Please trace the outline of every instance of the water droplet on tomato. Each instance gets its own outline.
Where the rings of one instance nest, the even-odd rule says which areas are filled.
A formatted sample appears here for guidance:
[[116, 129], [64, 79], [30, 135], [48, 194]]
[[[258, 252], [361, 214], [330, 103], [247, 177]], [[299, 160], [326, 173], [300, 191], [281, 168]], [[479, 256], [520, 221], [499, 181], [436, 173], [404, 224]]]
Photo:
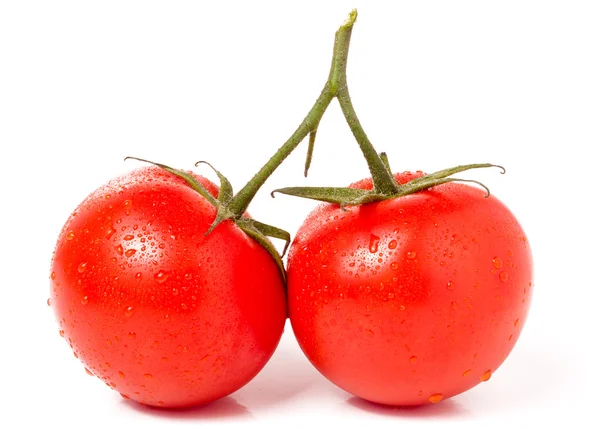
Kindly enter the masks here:
[[130, 241], [134, 239], [135, 238], [134, 235], [128, 234], [123, 237], [123, 240], [128, 241]]
[[487, 381], [491, 378], [492, 372], [491, 370], [487, 370], [480, 376], [480, 380], [483, 382]]
[[88, 368], [84, 368], [87, 375], [88, 374], [90, 376], [94, 376], [94, 375]]
[[73, 231], [69, 231], [66, 235], [66, 239], [68, 240], [72, 240], [75, 236], [75, 233]]
[[451, 308], [455, 310], [458, 308], [456, 307], [458, 307], [456, 302], [454, 301], [452, 301], [451, 304]]
[[455, 287], [454, 282], [450, 281], [448, 281], [447, 285], [447, 289], [450, 290], [454, 290]]
[[105, 232], [105, 238], [109, 240], [116, 231], [111, 225]]
[[81, 299], [81, 303], [82, 305], [86, 305], [88, 302], [88, 296], [83, 296]]
[[59, 335], [64, 338], [65, 334], [64, 330], [59, 330]]
[[394, 262], [391, 265], [391, 269], [395, 271], [396, 270], [397, 270], [399, 266], [398, 263]]
[[126, 395], [122, 393], [120, 393], [121, 397], [126, 400], [127, 400], [131, 399]]
[[135, 274], [135, 277], [136, 281], [141, 281], [142, 279], [142, 274], [143, 273], [139, 272]]
[[172, 290], [172, 294], [175, 296], [177, 296], [179, 292], [180, 291], [176, 288], [173, 288]]
[[391, 240], [388, 245], [388, 248], [391, 249], [395, 249], [397, 246], [397, 241], [395, 240]]
[[415, 251], [408, 251], [406, 254], [407, 259], [415, 259], [417, 255], [417, 252]]
[[432, 394], [434, 395], [429, 396], [428, 400], [432, 403], [436, 403], [440, 402], [443, 398], [443, 395], [441, 394]]
[[132, 306], [130, 306], [126, 308], [124, 312], [126, 317], [131, 317], [133, 315], [134, 309]]
[[416, 364], [418, 362], [418, 358], [416, 356], [412, 356], [409, 358], [409, 362], [412, 364]]
[[121, 246], [120, 244], [118, 245], [114, 248], [117, 253], [121, 256], [122, 256], [124, 251], [123, 250], [122, 244]]
[[135, 339], [136, 337], [136, 333], [134, 332], [129, 332], [128, 336], [132, 339]]
[[373, 234], [371, 234], [370, 237], [369, 247], [369, 251], [372, 253], [376, 253], [378, 251], [378, 247], [380, 239], [380, 237]]
[[51, 280], [55, 280], [56, 276], [56, 273], [53, 271], [50, 276]]
[[162, 270], [161, 270], [157, 272], [154, 277], [157, 282], [161, 284], [165, 282], [168, 278], [169, 277], [169, 273]]
[[499, 276], [500, 281], [505, 282], [508, 280], [508, 274], [504, 271], [500, 273]]
[[134, 255], [137, 251], [136, 249], [127, 249], [129, 250], [125, 251], [125, 255], [126, 257], [130, 257]]
[[52, 304], [51, 298], [48, 298], [47, 301], [47, 305], [50, 307]]
[[86, 262], [82, 262], [84, 263], [79, 264], [78, 268], [78, 272], [81, 273], [82, 273], [86, 270], [87, 264]]
[[152, 379], [153, 377], [153, 375], [149, 373], [145, 373], [147, 374], [144, 374], [144, 378], [148, 379]]
[[499, 257], [495, 257], [492, 259], [492, 263], [494, 267], [498, 269], [502, 267], [502, 261]]
[[374, 332], [372, 330], [368, 329], [366, 329], [365, 332], [370, 336], [374, 336]]

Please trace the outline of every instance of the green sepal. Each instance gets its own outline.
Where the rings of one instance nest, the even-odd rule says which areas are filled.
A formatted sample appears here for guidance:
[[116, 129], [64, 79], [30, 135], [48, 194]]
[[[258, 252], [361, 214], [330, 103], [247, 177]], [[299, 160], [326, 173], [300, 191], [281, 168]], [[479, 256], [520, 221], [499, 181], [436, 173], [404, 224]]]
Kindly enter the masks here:
[[271, 194], [273, 197], [275, 193], [279, 193], [304, 198], [343, 205], [348, 205], [352, 204], [356, 201], [361, 200], [368, 197], [372, 192], [367, 190], [338, 187], [287, 187], [274, 190]]
[[286, 280], [286, 274], [284, 265], [280, 255], [274, 245], [260, 229], [256, 225], [257, 221], [247, 218], [242, 217], [242, 218], [235, 220], [237, 226], [266, 250], [275, 261], [279, 269], [285, 284]]
[[186, 181], [193, 189], [209, 201], [212, 205], [216, 207], [218, 206], [218, 202], [202, 184], [192, 175], [184, 171], [175, 169], [166, 165], [147, 160], [140, 158], [128, 156], [124, 160], [132, 159], [148, 163], [156, 166], [161, 168], [166, 171], [179, 177]]
[[482, 183], [475, 180], [455, 178], [448, 178], [431, 178], [428, 180], [415, 183], [413, 184], [414, 180], [405, 184], [400, 187], [400, 192], [392, 197], [398, 197], [407, 195], [411, 194], [437, 186], [445, 183], [456, 182], [461, 182], [474, 183], [484, 188], [486, 192], [486, 198], [490, 195], [490, 191], [488, 187]]
[[487, 168], [496, 167], [502, 169], [501, 174], [504, 174], [506, 170], [503, 166], [487, 163], [482, 163], [478, 164], [472, 164], [462, 165], [447, 169], [442, 170], [414, 179], [410, 182], [407, 183], [407, 184], [430, 180], [431, 179], [438, 179], [448, 177], [457, 173], [473, 169], [482, 168]]
[[290, 234], [286, 231], [277, 227], [267, 224], [261, 222], [256, 220], [251, 220], [252, 225], [266, 236], [276, 238], [284, 241], [285, 242], [281, 257], [285, 255], [291, 240]]
[[386, 168], [391, 176], [393, 177], [393, 173], [391, 169], [388, 157], [386, 153], [385, 152], [381, 152], [379, 155], [379, 156], [383, 163]]
[[226, 205], [230, 202], [234, 195], [233, 188], [229, 180], [218, 170], [214, 167], [207, 161], [199, 161], [194, 164], [197, 166], [200, 164], [205, 164], [211, 168], [219, 178], [220, 184], [218, 197], [218, 201], [222, 204]]

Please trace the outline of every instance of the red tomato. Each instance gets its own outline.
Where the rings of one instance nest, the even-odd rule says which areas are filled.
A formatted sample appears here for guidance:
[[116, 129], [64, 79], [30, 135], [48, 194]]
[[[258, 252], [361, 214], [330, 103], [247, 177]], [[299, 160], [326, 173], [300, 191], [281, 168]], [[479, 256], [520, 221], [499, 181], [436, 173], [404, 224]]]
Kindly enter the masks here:
[[[181, 179], [156, 167], [139, 169], [110, 182], [87, 197], [68, 220], [59, 237], [52, 262], [51, 287], [51, 302], [60, 326], [61, 333], [88, 370], [124, 396], [149, 405], [168, 407], [183, 407], [197, 405], [223, 397], [240, 388], [256, 375], [274, 352], [282, 334], [286, 315], [284, 285], [277, 265], [268, 253], [230, 221], [225, 221], [208, 235], [204, 235], [216, 216], [215, 208]], [[198, 180], [216, 196], [217, 187], [198, 175]]]
[[[483, 190], [462, 184], [449, 183], [407, 196], [343, 210], [332, 204], [323, 204], [311, 213], [296, 236], [288, 257], [288, 302], [291, 325], [302, 349], [314, 366], [328, 379], [346, 391], [365, 399], [384, 404], [404, 406], [436, 402], [463, 392], [488, 379], [509, 354], [519, 336], [529, 308], [532, 290], [532, 258], [528, 241], [518, 221], [499, 200], [492, 196], [486, 198]], [[419, 176], [414, 173], [395, 175], [399, 184]], [[373, 186], [369, 179], [353, 185], [366, 190]]]

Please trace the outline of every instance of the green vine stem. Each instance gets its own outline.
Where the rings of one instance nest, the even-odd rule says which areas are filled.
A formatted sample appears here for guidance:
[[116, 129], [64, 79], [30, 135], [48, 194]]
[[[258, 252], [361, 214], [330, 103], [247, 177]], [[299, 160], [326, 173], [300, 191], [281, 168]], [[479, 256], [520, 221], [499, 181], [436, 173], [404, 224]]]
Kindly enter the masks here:
[[305, 174], [310, 164], [317, 128], [322, 117], [332, 100], [337, 97], [345, 117], [368, 163], [374, 182], [374, 186], [377, 191], [387, 194], [393, 194], [397, 192], [396, 183], [383, 162], [369, 141], [357, 117], [351, 102], [347, 86], [346, 69], [352, 29], [357, 17], [357, 11], [353, 10], [347, 19], [336, 33], [335, 37], [332, 61], [329, 76], [324, 88], [314, 105], [300, 125], [292, 135], [249, 182], [235, 195], [228, 206], [229, 210], [237, 217], [244, 212], [255, 195], [268, 178], [294, 149], [310, 134], [309, 150], [305, 170]]

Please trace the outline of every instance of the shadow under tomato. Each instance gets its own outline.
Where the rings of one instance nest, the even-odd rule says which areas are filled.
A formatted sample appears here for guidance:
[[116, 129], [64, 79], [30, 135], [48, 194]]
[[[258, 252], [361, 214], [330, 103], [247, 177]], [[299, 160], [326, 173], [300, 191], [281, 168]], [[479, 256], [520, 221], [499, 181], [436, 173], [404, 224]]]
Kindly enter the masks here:
[[236, 400], [253, 410], [260, 408], [273, 406], [292, 399], [323, 379], [322, 376], [317, 372], [304, 355], [295, 340], [288, 323], [285, 335], [273, 356], [260, 373], [244, 387], [233, 394]]
[[245, 407], [241, 405], [234, 399], [230, 397], [226, 397], [213, 402], [199, 406], [181, 409], [170, 409], [154, 407], [142, 404], [132, 400], [123, 400], [122, 404], [127, 407], [138, 412], [162, 418], [175, 419], [188, 419], [192, 420], [213, 419], [247, 418], [252, 416], [251, 412]]
[[405, 418], [443, 418], [462, 417], [469, 414], [469, 411], [463, 407], [457, 402], [452, 399], [447, 399], [436, 404], [431, 404], [416, 406], [397, 407], [393, 406], [379, 404], [356, 397], [351, 397], [346, 401], [350, 406], [367, 412], [381, 415]]

